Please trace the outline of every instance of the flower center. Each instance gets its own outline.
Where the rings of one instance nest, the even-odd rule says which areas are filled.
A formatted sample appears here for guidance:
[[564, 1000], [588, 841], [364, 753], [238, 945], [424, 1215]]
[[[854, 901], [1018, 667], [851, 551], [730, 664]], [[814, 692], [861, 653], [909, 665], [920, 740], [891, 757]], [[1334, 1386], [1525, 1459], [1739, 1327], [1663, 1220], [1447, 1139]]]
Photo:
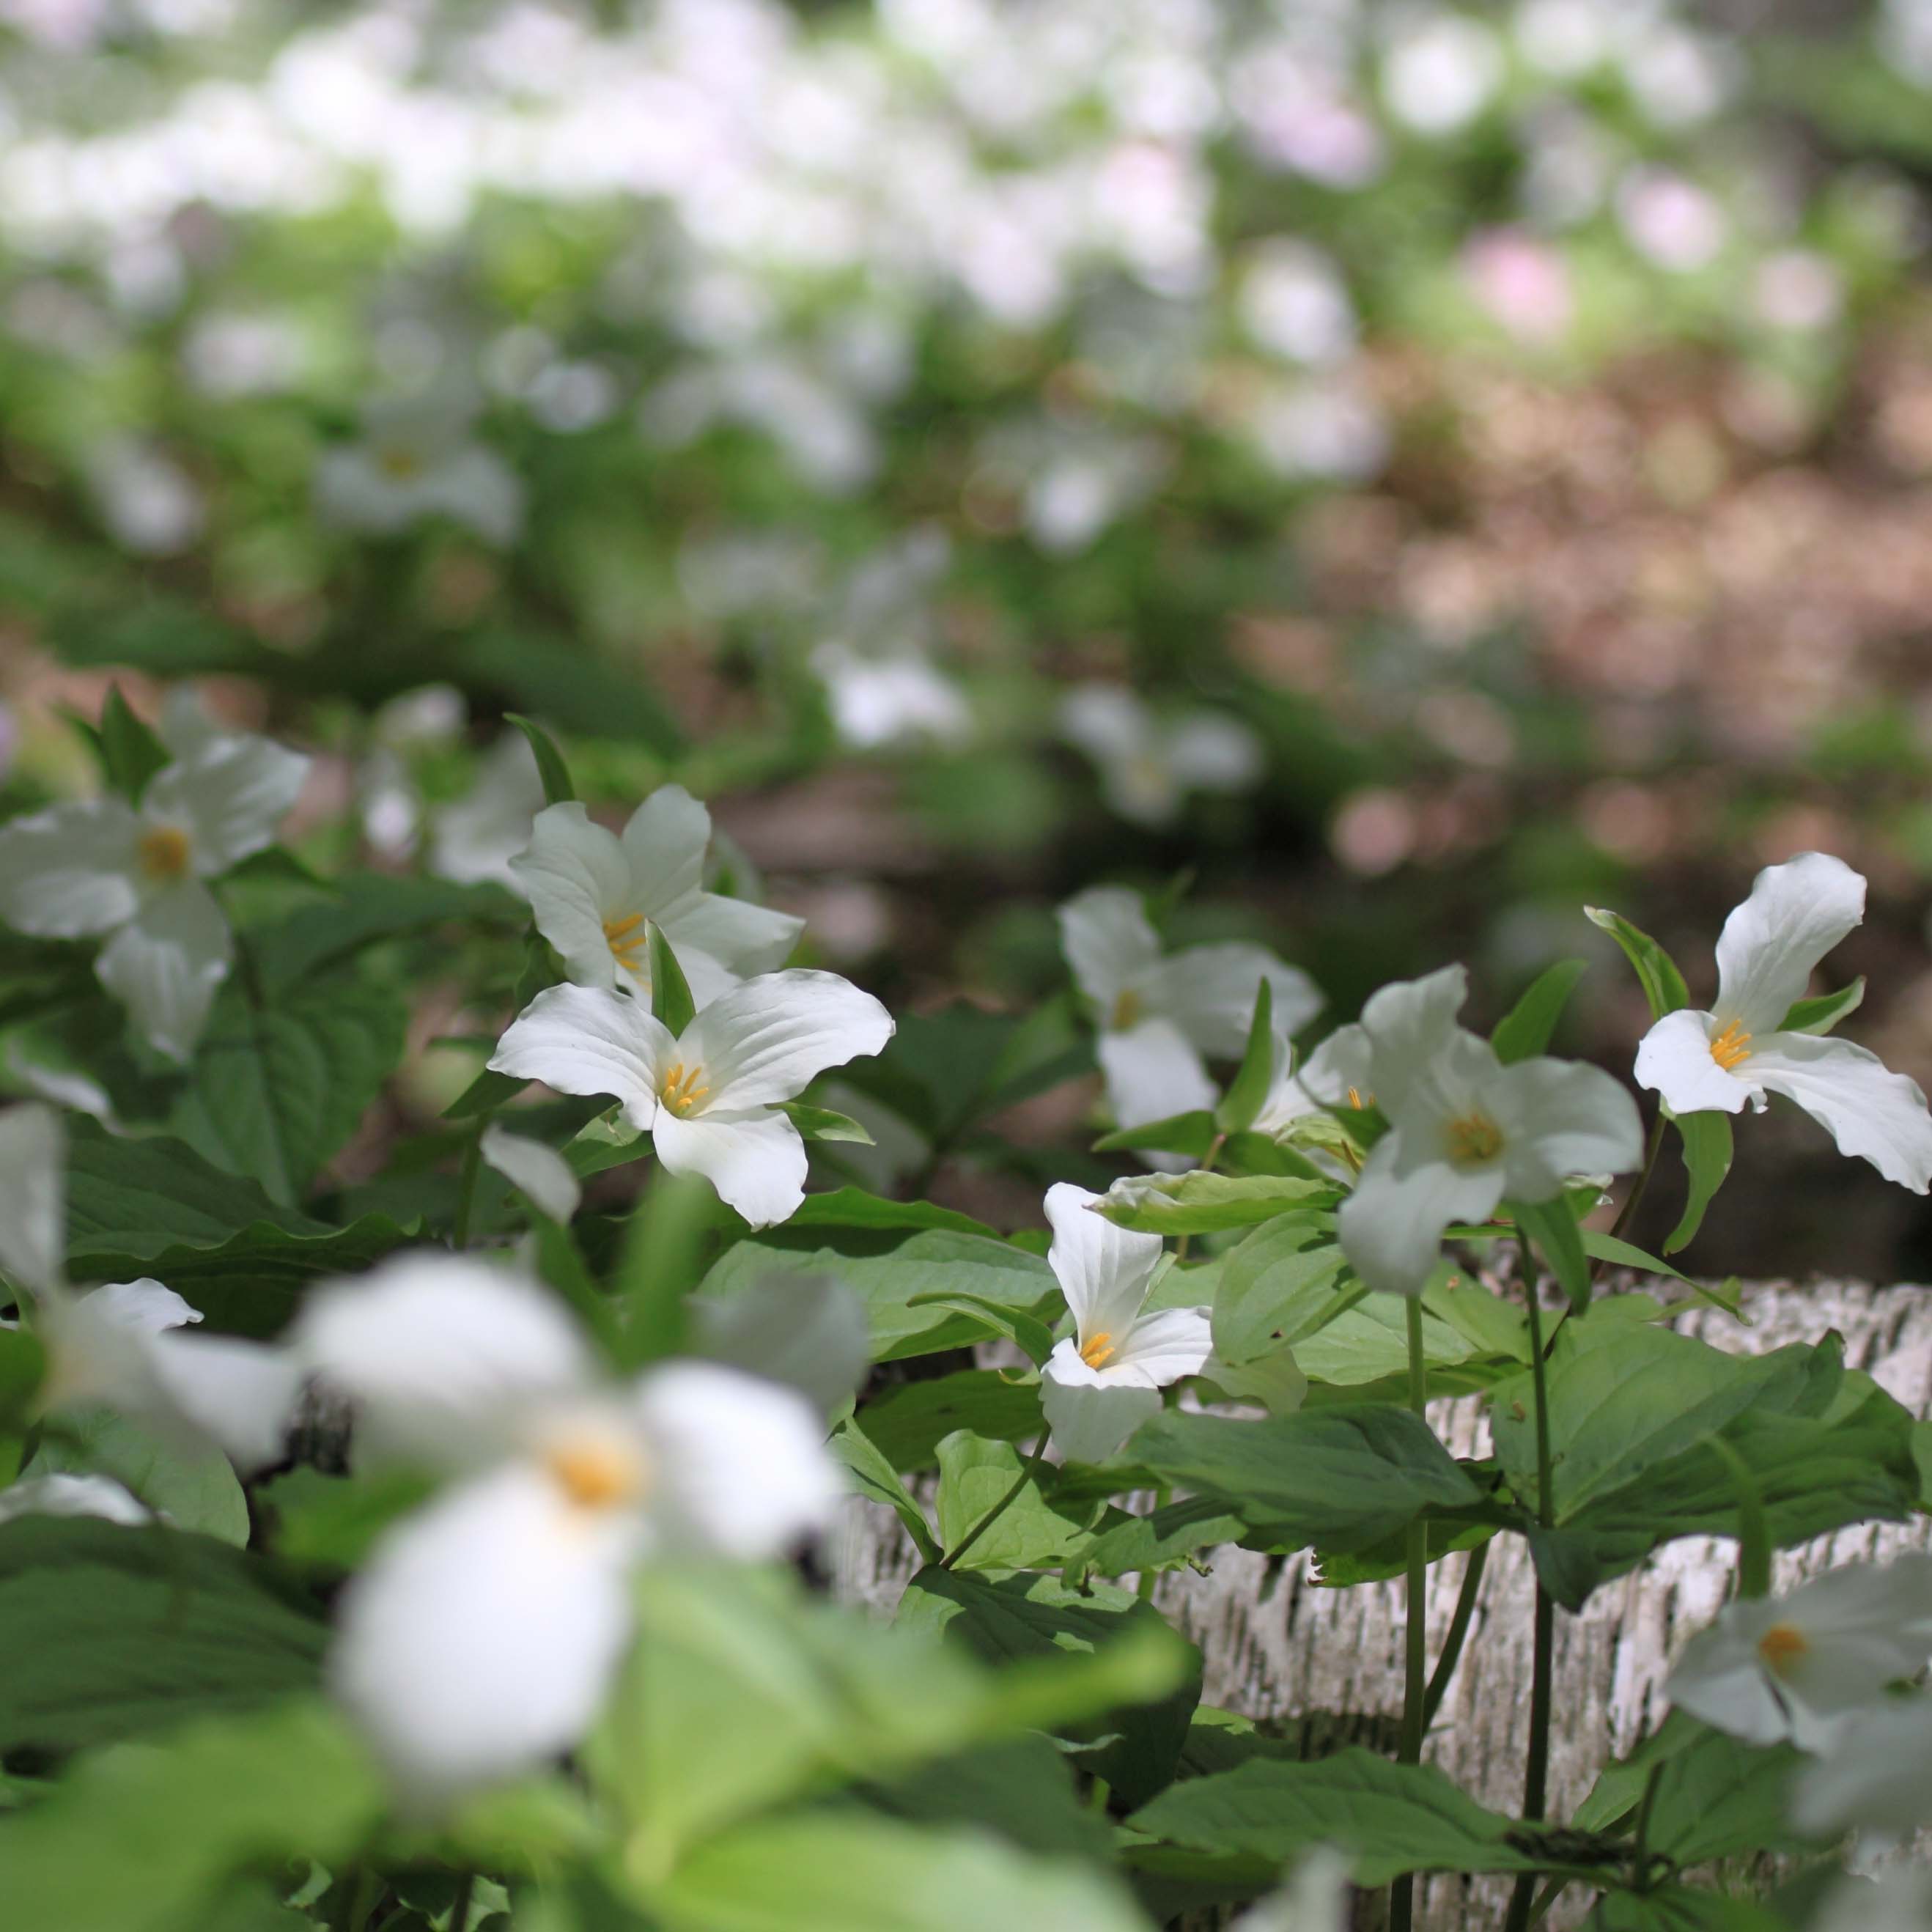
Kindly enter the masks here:
[[176, 827], [166, 825], [152, 827], [142, 832], [136, 844], [137, 860], [141, 870], [148, 878], [158, 882], [170, 882], [183, 878], [189, 870], [192, 849], [188, 834]]
[[1729, 1072], [1741, 1062], [1750, 1057], [1752, 1035], [1743, 1029], [1741, 1022], [1733, 1019], [1710, 1040], [1710, 1052], [1714, 1061], [1723, 1070]]
[[552, 1446], [544, 1456], [544, 1466], [574, 1505], [588, 1512], [615, 1508], [638, 1499], [647, 1486], [648, 1472], [643, 1458], [634, 1446], [615, 1436], [586, 1436], [562, 1439]]
[[680, 1117], [686, 1114], [712, 1090], [708, 1084], [700, 1084], [704, 1070], [694, 1062], [688, 1070], [682, 1062], [674, 1063], [667, 1072], [659, 1094], [662, 1102]]
[[1127, 1031], [1138, 1024], [1144, 1015], [1144, 1007], [1142, 996], [1132, 988], [1120, 992], [1115, 1001], [1107, 1024], [1107, 1030]]
[[1081, 1346], [1078, 1352], [1081, 1360], [1088, 1366], [1097, 1370], [1105, 1366], [1117, 1353], [1110, 1331], [1100, 1331]]
[[1360, 1112], [1372, 1103], [1372, 1094], [1365, 1097], [1356, 1087], [1352, 1085], [1347, 1088], [1347, 1104], [1351, 1109]]
[[642, 973], [644, 956], [649, 944], [650, 930], [644, 914], [634, 912], [622, 917], [603, 922], [602, 930], [614, 960], [620, 968], [634, 975]]
[[1808, 1652], [1810, 1646], [1804, 1633], [1792, 1623], [1778, 1623], [1767, 1629], [1758, 1641], [1757, 1651], [1766, 1667], [1776, 1675], [1786, 1676], [1793, 1665]]
[[423, 472], [425, 466], [420, 452], [405, 445], [388, 445], [380, 448], [377, 454], [377, 465], [386, 476], [398, 483], [413, 481]]
[[1446, 1130], [1448, 1159], [1458, 1166], [1478, 1166], [1494, 1161], [1503, 1150], [1503, 1134], [1493, 1121], [1480, 1112], [1474, 1112], [1450, 1121]]

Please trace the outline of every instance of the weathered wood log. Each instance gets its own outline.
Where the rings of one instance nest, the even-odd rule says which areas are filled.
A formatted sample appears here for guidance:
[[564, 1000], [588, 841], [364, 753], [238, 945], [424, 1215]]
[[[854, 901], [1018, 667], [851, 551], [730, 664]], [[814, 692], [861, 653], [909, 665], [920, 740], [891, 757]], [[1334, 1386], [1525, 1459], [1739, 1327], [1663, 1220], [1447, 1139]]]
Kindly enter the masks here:
[[[1346, 1713], [1366, 1742], [1384, 1741], [1402, 1707], [1404, 1611], [1399, 1582], [1327, 1590], [1313, 1582], [1303, 1557], [1274, 1570], [1263, 1557], [1229, 1546], [1213, 1552], [1210, 1574], [1173, 1573], [1162, 1578], [1156, 1600], [1205, 1654], [1204, 1701], [1260, 1718]], [[1661, 1683], [1684, 1637], [1717, 1612], [1730, 1584], [1736, 1552], [1729, 1540], [1690, 1538], [1668, 1545], [1637, 1572], [1600, 1589], [1578, 1616], [1558, 1616], [1554, 1656], [1557, 1712], [1550, 1765], [1550, 1814], [1561, 1819], [1581, 1800], [1603, 1764], [1632, 1748], [1662, 1720]], [[1520, 1807], [1531, 1672], [1533, 1574], [1523, 1541], [1506, 1536], [1492, 1544], [1466, 1650], [1427, 1744], [1426, 1756], [1482, 1802], [1510, 1813]], [[1845, 1338], [1847, 1364], [1864, 1370], [1919, 1417], [1932, 1409], [1932, 1288], [1820, 1283], [1757, 1287], [1744, 1298], [1748, 1327], [1703, 1304], [1687, 1306], [1675, 1325], [1729, 1350], [1755, 1354], [1837, 1330]], [[910, 1543], [890, 1512], [867, 1504], [849, 1525], [836, 1554], [841, 1588], [850, 1599], [889, 1608], [914, 1565]], [[1868, 1525], [1779, 1556], [1775, 1582], [1781, 1589], [1832, 1565], [1932, 1545], [1932, 1528], [1923, 1517], [1906, 1526]], [[1484, 1932], [1502, 1923], [1509, 1890], [1507, 1881], [1434, 1877], [1418, 1886], [1416, 1924], [1424, 1932]], [[1479, 1454], [1486, 1445], [1486, 1420], [1474, 1400], [1434, 1406], [1430, 1419], [1457, 1454]], [[1468, 1558], [1456, 1555], [1432, 1568], [1427, 1612], [1431, 1660], [1439, 1652]], [[1578, 1923], [1588, 1898], [1573, 1891], [1544, 1922], [1553, 1929]]]

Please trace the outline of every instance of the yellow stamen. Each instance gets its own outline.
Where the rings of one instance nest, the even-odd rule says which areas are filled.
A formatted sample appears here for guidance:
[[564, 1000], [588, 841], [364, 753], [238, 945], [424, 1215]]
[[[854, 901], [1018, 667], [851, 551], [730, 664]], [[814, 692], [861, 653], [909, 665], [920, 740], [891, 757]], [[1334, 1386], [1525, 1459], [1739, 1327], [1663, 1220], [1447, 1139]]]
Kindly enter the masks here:
[[1714, 1061], [1726, 1072], [1731, 1071], [1742, 1061], [1750, 1057], [1752, 1035], [1743, 1029], [1741, 1022], [1733, 1019], [1710, 1040], [1710, 1051]]
[[646, 1486], [646, 1472], [638, 1455], [629, 1444], [616, 1440], [586, 1438], [562, 1442], [554, 1446], [544, 1457], [545, 1467], [574, 1505], [587, 1510], [606, 1509], [634, 1501]]
[[1778, 1676], [1787, 1676], [1791, 1667], [1808, 1652], [1810, 1646], [1804, 1633], [1792, 1624], [1779, 1622], [1767, 1629], [1759, 1640], [1757, 1650], [1766, 1667]]
[[681, 1117], [688, 1114], [694, 1106], [712, 1091], [709, 1084], [698, 1084], [704, 1070], [695, 1063], [688, 1069], [680, 1061], [668, 1070], [660, 1094], [662, 1102]]
[[1140, 994], [1129, 988], [1118, 995], [1108, 1022], [1108, 1030], [1127, 1031], [1138, 1024], [1144, 1013], [1144, 1004]]
[[1078, 1352], [1081, 1360], [1088, 1366], [1096, 1370], [1103, 1366], [1118, 1352], [1113, 1345], [1110, 1331], [1100, 1331], [1081, 1346]]
[[634, 912], [622, 918], [604, 921], [602, 929], [614, 960], [627, 972], [638, 973], [641, 970], [642, 958], [649, 944], [650, 929], [644, 914]]
[[1347, 1102], [1351, 1110], [1362, 1111], [1367, 1103], [1358, 1088], [1352, 1085], [1347, 1090]]
[[418, 450], [400, 444], [382, 446], [377, 452], [377, 465], [386, 477], [399, 482], [412, 481], [422, 474], [426, 466]]
[[1445, 1130], [1449, 1160], [1456, 1166], [1469, 1166], [1484, 1165], [1495, 1160], [1502, 1150], [1503, 1137], [1500, 1129], [1484, 1114], [1473, 1112], [1451, 1121]]
[[170, 881], [182, 878], [188, 872], [192, 851], [188, 834], [172, 826], [158, 826], [143, 831], [137, 842], [137, 860], [145, 874], [158, 881]]

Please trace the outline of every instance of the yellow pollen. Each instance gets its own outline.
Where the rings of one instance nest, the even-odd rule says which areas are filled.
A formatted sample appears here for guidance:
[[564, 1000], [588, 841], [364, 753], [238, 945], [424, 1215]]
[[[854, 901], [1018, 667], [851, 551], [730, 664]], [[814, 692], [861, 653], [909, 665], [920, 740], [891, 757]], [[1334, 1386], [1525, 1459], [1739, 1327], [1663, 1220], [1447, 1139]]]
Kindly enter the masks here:
[[1144, 1005], [1141, 995], [1133, 989], [1127, 988], [1118, 996], [1108, 1022], [1108, 1030], [1127, 1031], [1137, 1024], [1144, 1013]]
[[1808, 1652], [1810, 1646], [1803, 1631], [1790, 1623], [1779, 1623], [1769, 1627], [1758, 1640], [1757, 1650], [1764, 1665], [1775, 1675], [1786, 1675], [1792, 1665]]
[[1097, 1370], [1105, 1366], [1117, 1353], [1109, 1331], [1100, 1331], [1082, 1344], [1078, 1352], [1081, 1360], [1089, 1366]]
[[634, 1500], [644, 1486], [645, 1472], [637, 1456], [624, 1444], [593, 1439], [564, 1442], [554, 1448], [545, 1458], [546, 1468], [574, 1504], [585, 1510], [600, 1510]]
[[401, 444], [382, 446], [377, 454], [377, 464], [386, 476], [400, 483], [412, 480], [422, 474], [425, 466], [419, 452]]
[[1502, 1150], [1503, 1136], [1494, 1123], [1482, 1114], [1472, 1113], [1451, 1121], [1446, 1130], [1449, 1160], [1457, 1166], [1479, 1166], [1493, 1161]]
[[626, 972], [640, 972], [643, 956], [649, 944], [650, 929], [644, 914], [634, 913], [621, 918], [604, 921], [602, 928], [614, 959]]
[[675, 1063], [668, 1071], [659, 1095], [663, 1102], [680, 1116], [686, 1115], [696, 1104], [712, 1090], [708, 1084], [698, 1084], [704, 1070], [695, 1063], [687, 1070], [682, 1062]]
[[141, 869], [152, 879], [164, 881], [179, 879], [188, 872], [190, 858], [190, 843], [187, 834], [175, 826], [157, 826], [142, 832], [137, 843], [137, 857]]
[[1709, 1042], [1712, 1057], [1718, 1066], [1727, 1072], [1750, 1056], [1752, 1035], [1743, 1029], [1740, 1022], [1734, 1020], [1727, 1024]]

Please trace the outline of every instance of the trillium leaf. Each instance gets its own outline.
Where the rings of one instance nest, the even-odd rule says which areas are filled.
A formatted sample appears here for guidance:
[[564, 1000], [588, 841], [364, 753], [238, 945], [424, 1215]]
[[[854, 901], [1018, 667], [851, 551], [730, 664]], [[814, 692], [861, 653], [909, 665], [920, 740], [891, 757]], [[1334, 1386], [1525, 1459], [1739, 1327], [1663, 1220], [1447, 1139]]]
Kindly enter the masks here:
[[1214, 1114], [1215, 1126], [1223, 1134], [1245, 1131], [1252, 1125], [1266, 1100], [1274, 1070], [1275, 1044], [1272, 1025], [1273, 998], [1270, 982], [1264, 976], [1258, 983], [1255, 1004], [1241, 1064]]
[[[940, 1478], [938, 1500], [940, 1538], [947, 1552], [964, 1549], [956, 1561], [961, 1568], [982, 1570], [1009, 1570], [1058, 1567], [1076, 1558], [1089, 1539], [1085, 1520], [1092, 1508], [1068, 1513], [1058, 1508], [1043, 1492], [1044, 1468], [1028, 1474], [1018, 1451], [1009, 1443], [989, 1441], [962, 1430], [938, 1445]], [[982, 1533], [973, 1533], [996, 1508], [1000, 1511]], [[1013, 1500], [999, 1508], [1010, 1493]]]
[[306, 904], [273, 923], [250, 928], [247, 938], [260, 981], [270, 998], [375, 944], [447, 927], [512, 926], [525, 922], [528, 910], [514, 895], [494, 884], [466, 884], [438, 879], [353, 872], [326, 884], [327, 900]]
[[1576, 983], [1588, 969], [1586, 962], [1573, 959], [1558, 962], [1548, 968], [1532, 983], [1492, 1033], [1491, 1044], [1498, 1059], [1505, 1065], [1544, 1054]]
[[50, 1474], [99, 1474], [118, 1482], [147, 1507], [183, 1530], [202, 1533], [238, 1546], [246, 1544], [250, 1532], [248, 1502], [226, 1456], [210, 1441], [166, 1438], [111, 1408], [91, 1403], [59, 1410], [46, 1420], [38, 1449], [21, 1472], [28, 1478]]
[[694, 1015], [694, 1004], [687, 981], [660, 925], [653, 920], [650, 927], [650, 952], [652, 1012], [674, 1036], [681, 1036]]
[[1038, 1385], [1031, 1377], [992, 1370], [971, 1369], [936, 1378], [900, 1383], [867, 1403], [863, 1412], [864, 1429], [893, 1469], [903, 1472], [926, 1468], [936, 1462], [938, 1442], [956, 1430], [966, 1429], [983, 1438], [1010, 1442], [1033, 1438], [1045, 1428]]
[[860, 1493], [892, 1509], [904, 1528], [922, 1562], [935, 1562], [942, 1552], [922, 1509], [908, 1492], [892, 1465], [854, 1418], [847, 1418], [832, 1432], [827, 1444], [831, 1454], [845, 1466]]
[[914, 1295], [908, 1299], [909, 1310], [934, 1306], [951, 1310], [979, 1322], [984, 1328], [1015, 1343], [1038, 1367], [1053, 1352], [1054, 1339], [1048, 1324], [1028, 1313], [982, 1296], [962, 1292], [936, 1292]]
[[1678, 1222], [1663, 1244], [1666, 1256], [1678, 1253], [1690, 1243], [1700, 1228], [1708, 1204], [1728, 1174], [1733, 1156], [1733, 1135], [1730, 1116], [1714, 1110], [1675, 1117], [1689, 1186], [1686, 1204]]
[[875, 1144], [873, 1136], [861, 1124], [842, 1112], [796, 1101], [779, 1102], [780, 1108], [792, 1122], [804, 1140]]
[[1689, 1005], [1688, 992], [1681, 973], [1662, 946], [1621, 915], [1607, 909], [1586, 907], [1584, 914], [1592, 922], [1615, 938], [1635, 970], [1654, 1021]]
[[1217, 1355], [1228, 1363], [1245, 1363], [1313, 1333], [1343, 1305], [1336, 1287], [1346, 1264], [1330, 1228], [1305, 1216], [1282, 1216], [1255, 1229], [1223, 1258], [1213, 1306], [1214, 1342]]
[[476, 1120], [494, 1112], [525, 1089], [531, 1083], [486, 1067], [443, 1112], [442, 1118], [454, 1121]]
[[1585, 1932], [1789, 1932], [1792, 1919], [1754, 1900], [1676, 1883], [1666, 1883], [1642, 1893], [1616, 1890], [1603, 1894], [1585, 1924]]
[[1299, 1175], [1235, 1177], [1197, 1171], [1178, 1176], [1148, 1176], [1116, 1185], [1092, 1210], [1122, 1228], [1137, 1232], [1176, 1235], [1204, 1233], [1258, 1224], [1292, 1210], [1332, 1207], [1340, 1198], [1340, 1191], [1332, 1182]]
[[536, 760], [547, 806], [574, 800], [578, 796], [565, 759], [553, 739], [534, 719], [524, 714], [506, 712], [506, 722], [515, 726], [527, 740]]
[[103, 706], [99, 733], [100, 751], [109, 784], [134, 804], [138, 804], [150, 780], [172, 761], [172, 756], [152, 730], [132, 710], [118, 684], [111, 687]]
[[1196, 1159], [1204, 1157], [1216, 1134], [1215, 1114], [1204, 1108], [1112, 1132], [1092, 1143], [1094, 1152], [1148, 1151], [1172, 1152]]
[[1567, 1200], [1560, 1196], [1551, 1201], [1532, 1204], [1506, 1202], [1504, 1208], [1555, 1276], [1574, 1309], [1580, 1312], [1588, 1306], [1592, 1288], [1589, 1262], [1577, 1221]]
[[1833, 993], [1798, 1000], [1792, 1006], [1780, 1024], [1778, 1031], [1826, 1035], [1862, 1005], [1867, 984], [1862, 975], [1846, 986]]

